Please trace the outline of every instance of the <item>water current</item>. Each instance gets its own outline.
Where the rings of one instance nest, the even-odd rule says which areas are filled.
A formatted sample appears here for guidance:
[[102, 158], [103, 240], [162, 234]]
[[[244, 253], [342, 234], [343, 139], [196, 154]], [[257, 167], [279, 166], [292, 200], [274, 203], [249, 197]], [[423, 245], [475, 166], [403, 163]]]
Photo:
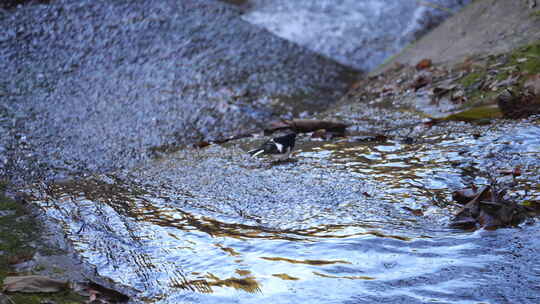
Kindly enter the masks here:
[[297, 43], [347, 65], [363, 70], [371, 70], [415, 40], [449, 16], [453, 14], [471, 0], [432, 0], [428, 1], [408, 0], [309, 0], [305, 1], [271, 0], [250, 0], [243, 18], [251, 23], [264, 27], [279, 36]]
[[451, 192], [471, 184], [486, 184], [488, 172], [495, 174], [495, 169], [522, 166], [523, 172], [509, 196], [516, 198], [527, 189], [529, 200], [538, 200], [540, 196], [538, 179], [540, 150], [540, 128], [536, 122], [519, 124], [508, 123], [480, 128], [483, 136], [475, 138], [467, 133], [438, 134], [412, 144], [394, 140], [379, 142], [352, 142], [346, 139], [320, 143], [302, 136], [294, 162], [275, 165], [263, 160], [255, 161], [246, 156], [245, 150], [254, 144], [251, 140], [226, 146], [214, 146], [201, 151], [190, 150], [179, 152], [137, 169], [92, 177], [84, 180], [62, 182], [30, 190], [36, 204], [61, 227], [71, 245], [85, 264], [137, 299], [155, 303], [333, 303], [534, 303], [540, 300], [540, 263], [537, 258], [540, 245], [535, 239], [540, 227], [536, 221], [530, 220], [518, 228], [509, 228], [492, 231], [460, 231], [447, 228], [451, 215], [460, 207], [451, 201]]
[[[276, 110], [276, 100], [289, 104], [291, 113], [330, 107], [348, 87], [351, 70], [244, 21], [262, 25], [281, 35], [346, 64], [368, 70], [415, 38], [423, 21], [429, 23], [448, 8], [454, 9], [469, 1], [277, 1], [253, 0], [243, 12], [221, 2], [208, 0], [156, 1], [57, 0], [0, 11], [0, 25], [9, 30], [0, 32], [0, 65], [6, 74], [0, 85], [0, 127], [5, 138], [0, 147], [0, 174], [26, 190], [29, 203], [39, 208], [80, 260], [89, 277], [99, 277], [109, 286], [131, 295], [133, 303], [411, 303], [540, 303], [539, 223], [533, 218], [520, 226], [492, 231], [463, 231], [446, 228], [452, 216], [459, 208], [451, 199], [451, 192], [471, 184], [487, 185], [489, 175], [521, 166], [521, 173], [508, 195], [519, 202], [539, 200], [540, 129], [538, 119], [476, 127], [457, 123], [407, 142], [396, 136], [384, 141], [361, 141], [353, 137], [317, 142], [302, 134], [292, 162], [274, 165], [265, 160], [249, 158], [245, 152], [263, 139], [246, 139], [198, 150], [189, 148], [165, 155], [162, 151], [181, 149], [181, 144], [257, 129], [282, 112]], [[408, 112], [356, 103], [358, 110], [343, 114], [368, 116], [357, 123], [382, 128], [420, 119]]]

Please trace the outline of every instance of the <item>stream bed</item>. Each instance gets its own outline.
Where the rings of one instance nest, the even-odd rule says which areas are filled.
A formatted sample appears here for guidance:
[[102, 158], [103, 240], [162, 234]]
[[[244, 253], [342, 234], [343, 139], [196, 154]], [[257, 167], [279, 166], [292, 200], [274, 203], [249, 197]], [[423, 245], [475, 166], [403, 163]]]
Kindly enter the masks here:
[[[261, 12], [293, 20], [285, 5], [308, 3], [304, 1], [275, 1], [275, 7], [258, 0], [247, 10], [214, 0], [60, 0], [32, 2], [0, 13], [0, 49], [0, 64], [5, 76], [0, 82], [0, 177], [31, 206], [38, 208], [57, 239], [65, 242], [67, 253], [79, 261], [84, 277], [129, 295], [132, 303], [374, 303], [540, 303], [539, 223], [532, 217], [519, 226], [491, 231], [464, 231], [447, 228], [454, 214], [461, 208], [450, 199], [453, 191], [472, 185], [487, 185], [491, 175], [505, 183], [515, 182], [507, 197], [520, 203], [540, 200], [540, 127], [538, 117], [516, 121], [494, 119], [481, 126], [458, 122], [444, 122], [422, 131], [426, 108], [442, 108], [446, 103], [434, 104], [426, 92], [407, 85], [416, 75], [399, 80], [405, 91], [388, 100], [353, 91], [363, 87], [354, 68], [370, 69], [413, 38], [415, 30], [396, 40], [370, 31], [385, 19], [385, 29], [417, 29], [422, 19], [417, 4], [367, 1], [355, 11], [374, 8], [373, 15], [389, 12], [405, 19], [382, 18], [367, 22], [365, 28], [330, 28], [330, 33], [346, 33], [345, 40], [333, 39], [342, 49], [324, 44], [340, 64], [322, 48], [315, 52], [254, 25], [269, 19]], [[292, 161], [276, 165], [263, 158], [250, 158], [246, 152], [267, 138], [251, 137], [195, 150], [190, 145], [257, 131], [279, 118], [325, 118], [353, 124], [350, 136], [321, 142], [302, 133]], [[337, 12], [330, 10], [316, 31], [348, 10], [355, 19], [365, 15], [340, 7]], [[371, 59], [358, 59], [365, 49], [346, 48], [351, 45], [371, 45], [372, 40], [389, 43], [367, 51]], [[372, 134], [391, 129], [402, 130], [380, 138], [357, 136], [362, 132]], [[519, 167], [522, 173], [514, 179], [498, 173]], [[456, 9], [468, 1], [435, 1]], [[319, 34], [303, 32], [303, 23], [298, 30], [313, 41]], [[398, 90], [395, 86], [380, 89], [383, 96]], [[443, 112], [457, 110], [460, 105], [450, 104]], [[360, 1], [340, 1], [351, 6]], [[363, 44], [354, 39], [365, 37]], [[400, 8], [409, 9], [400, 16]]]
[[[528, 220], [518, 228], [507, 228], [494, 231], [462, 231], [447, 228], [452, 215], [460, 207], [451, 201], [451, 192], [473, 184], [488, 184], [487, 176], [503, 169], [521, 166], [522, 172], [509, 195], [515, 199], [527, 189], [527, 200], [540, 199], [539, 169], [540, 127], [537, 120], [519, 123], [503, 122], [481, 128], [457, 123], [452, 133], [437, 130], [412, 144], [396, 139], [373, 143], [343, 139], [320, 142], [301, 135], [294, 161], [280, 164], [248, 157], [245, 151], [261, 141], [251, 138], [197, 150], [190, 149], [164, 156], [150, 165], [74, 181], [59, 182], [26, 191], [30, 198], [65, 235], [68, 242], [84, 264], [114, 287], [133, 296], [135, 301], [155, 303], [253, 303], [258, 300], [273, 303], [387, 303], [536, 303], [540, 298], [540, 263], [537, 258], [539, 245], [536, 240], [540, 227], [535, 219]], [[480, 138], [472, 138], [470, 127], [483, 134]]]

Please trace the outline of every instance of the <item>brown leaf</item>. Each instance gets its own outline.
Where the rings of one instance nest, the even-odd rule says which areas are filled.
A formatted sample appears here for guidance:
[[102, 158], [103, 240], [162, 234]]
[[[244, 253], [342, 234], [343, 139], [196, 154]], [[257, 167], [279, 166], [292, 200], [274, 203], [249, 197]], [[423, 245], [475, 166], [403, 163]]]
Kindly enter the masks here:
[[432, 60], [428, 59], [422, 59], [417, 63], [416, 68], [418, 70], [423, 70], [431, 67], [432, 65]]
[[467, 188], [459, 190], [453, 192], [452, 195], [452, 199], [460, 204], [466, 204], [470, 201], [475, 197], [477, 193], [476, 189], [470, 188]]
[[473, 200], [478, 201], [482, 200], [489, 199], [492, 195], [490, 187], [483, 186], [479, 189], [476, 185], [472, 185], [470, 188], [466, 188], [452, 192], [452, 199], [461, 204], [467, 204]]
[[355, 90], [363, 86], [364, 82], [363, 80], [359, 80], [361, 81], [357, 81], [350, 85], [349, 91], [350, 90]]
[[[486, 229], [496, 229], [500, 227], [512, 226], [517, 225], [523, 221], [528, 216], [526, 208], [512, 201], [508, 201], [504, 200], [504, 191], [496, 191], [489, 186], [484, 186], [477, 192], [473, 199], [468, 202], [456, 215], [451, 224], [451, 227], [468, 229], [478, 227], [482, 227]], [[472, 193], [465, 193], [464, 196], [470, 198]]]
[[501, 170], [500, 173], [504, 175], [511, 175], [515, 177], [516, 176], [520, 176], [521, 174], [521, 170], [520, 166], [518, 166], [511, 170]]
[[406, 210], [412, 213], [413, 215], [418, 216], [423, 216], [424, 214], [422, 210], [420, 209], [415, 209], [408, 207], [402, 207], [402, 209]]
[[49, 293], [58, 292], [68, 288], [68, 282], [64, 281], [51, 279], [47, 277], [36, 275], [32, 275], [30, 276], [9, 276], [4, 279], [3, 287], [3, 291], [8, 292], [38, 293]]

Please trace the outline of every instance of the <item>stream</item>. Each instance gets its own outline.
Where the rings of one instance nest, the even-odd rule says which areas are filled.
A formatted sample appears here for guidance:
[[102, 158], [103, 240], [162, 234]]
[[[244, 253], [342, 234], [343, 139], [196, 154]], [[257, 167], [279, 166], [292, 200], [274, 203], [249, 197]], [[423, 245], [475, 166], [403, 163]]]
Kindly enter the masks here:
[[[27, 204], [41, 211], [42, 219], [78, 262], [85, 277], [131, 296], [131, 303], [422, 303], [540, 303], [539, 223], [534, 217], [513, 228], [471, 231], [452, 230], [447, 226], [460, 206], [451, 201], [452, 192], [471, 185], [487, 185], [491, 174], [505, 183], [514, 182], [508, 197], [519, 202], [540, 200], [540, 128], [538, 117], [514, 121], [498, 119], [481, 126], [451, 121], [424, 131], [402, 127], [411, 123], [422, 126], [419, 107], [430, 102], [413, 92], [398, 100], [413, 106], [397, 108], [385, 101], [339, 103], [361, 70], [370, 70], [467, 2], [455, 0], [442, 1], [236, 1], [240, 6], [213, 0], [55, 0], [26, 4], [0, 13], [0, 51], [0, 67], [5, 74], [0, 83], [0, 177], [10, 183], [12, 193], [21, 191]], [[357, 123], [348, 137], [322, 141], [300, 134], [292, 161], [278, 164], [246, 154], [267, 139], [257, 133], [277, 118], [321, 118]], [[192, 144], [248, 132], [258, 135], [200, 149]], [[403, 129], [378, 141], [354, 135], [362, 130], [369, 134], [393, 128]], [[520, 166], [522, 174], [513, 180], [497, 173]]]
[[[451, 201], [451, 192], [472, 184], [488, 184], [486, 172], [491, 168], [522, 167], [523, 171], [510, 195], [514, 197], [528, 190], [530, 200], [540, 199], [538, 179], [540, 150], [540, 127], [535, 123], [503, 123], [495, 126], [476, 128], [484, 135], [477, 140], [465, 132], [425, 136], [422, 142], [407, 144], [393, 140], [379, 143], [338, 140], [326, 142], [314, 141], [304, 136], [299, 139], [299, 149], [293, 162], [278, 164], [249, 158], [245, 152], [257, 139], [247, 139], [239, 143], [178, 152], [158, 160], [151, 165], [75, 181], [67, 181], [28, 190], [32, 200], [62, 231], [83, 262], [98, 275], [138, 299], [153, 303], [252, 303], [260, 300], [270, 303], [371, 303], [375, 301], [394, 303], [533, 303], [539, 300], [539, 284], [540, 264], [536, 258], [540, 246], [535, 239], [540, 227], [536, 220], [529, 220], [520, 227], [486, 231], [466, 232], [447, 228], [452, 214], [460, 207]], [[413, 213], [410, 209], [421, 210], [421, 214]]]

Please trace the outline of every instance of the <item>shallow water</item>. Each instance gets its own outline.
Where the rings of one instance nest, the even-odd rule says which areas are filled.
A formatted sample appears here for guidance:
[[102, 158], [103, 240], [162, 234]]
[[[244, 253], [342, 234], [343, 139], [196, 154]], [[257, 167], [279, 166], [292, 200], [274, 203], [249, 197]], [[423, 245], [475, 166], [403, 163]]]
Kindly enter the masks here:
[[[471, 183], [486, 183], [485, 172], [489, 167], [494, 171], [521, 165], [523, 169], [515, 194], [528, 187], [530, 200], [540, 199], [538, 179], [540, 150], [540, 128], [536, 123], [504, 124], [484, 128], [480, 138], [474, 139], [466, 133], [440, 134], [426, 137], [410, 145], [396, 140], [381, 142], [348, 141], [316, 142], [301, 137], [295, 162], [275, 165], [248, 158], [243, 151], [256, 144], [251, 139], [238, 144], [183, 151], [161, 159], [152, 165], [114, 174], [97, 176], [84, 180], [59, 183], [29, 190], [34, 202], [60, 227], [83, 262], [99, 275], [137, 299], [158, 303], [253, 303], [257, 301], [272, 303], [386, 303], [537, 303], [540, 297], [540, 262], [536, 259], [540, 245], [534, 236], [540, 231], [540, 225], [532, 220], [517, 228], [500, 229], [496, 231], [465, 232], [446, 228], [451, 215], [458, 208], [450, 200], [451, 192]], [[411, 209], [422, 210], [422, 215], [412, 214]]]

